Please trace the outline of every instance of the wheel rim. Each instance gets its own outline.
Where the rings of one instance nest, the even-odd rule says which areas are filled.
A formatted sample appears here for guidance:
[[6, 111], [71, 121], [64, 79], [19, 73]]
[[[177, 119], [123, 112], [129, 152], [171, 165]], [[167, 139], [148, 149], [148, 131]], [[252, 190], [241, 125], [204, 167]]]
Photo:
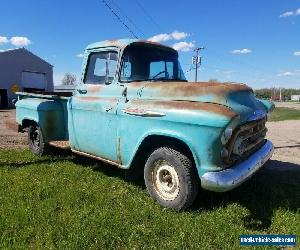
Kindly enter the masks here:
[[35, 149], [39, 148], [40, 144], [40, 133], [38, 128], [36, 127], [33, 129], [32, 130], [30, 134], [30, 140], [31, 144]]
[[152, 174], [152, 182], [158, 195], [165, 200], [173, 200], [178, 196], [180, 188], [179, 183], [179, 178], [175, 168], [165, 161], [158, 161], [154, 164], [154, 168]]

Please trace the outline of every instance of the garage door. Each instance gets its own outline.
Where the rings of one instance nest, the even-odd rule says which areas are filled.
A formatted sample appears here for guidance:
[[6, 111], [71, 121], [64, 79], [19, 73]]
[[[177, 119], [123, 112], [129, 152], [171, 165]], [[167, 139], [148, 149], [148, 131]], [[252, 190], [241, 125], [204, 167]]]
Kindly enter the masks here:
[[44, 73], [32, 72], [24, 72], [26, 71], [22, 72], [22, 86], [23, 88], [36, 89], [46, 89], [47, 85], [46, 75]]

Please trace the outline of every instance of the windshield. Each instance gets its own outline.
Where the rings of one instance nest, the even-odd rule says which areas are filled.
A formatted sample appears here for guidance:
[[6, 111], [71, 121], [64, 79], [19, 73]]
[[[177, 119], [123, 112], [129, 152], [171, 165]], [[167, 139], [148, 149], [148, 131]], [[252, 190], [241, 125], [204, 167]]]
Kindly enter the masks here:
[[121, 72], [120, 79], [122, 82], [141, 81], [147, 80], [152, 81], [174, 81], [172, 80], [181, 81], [187, 81], [184, 75], [178, 60], [178, 55], [175, 51], [167, 50], [163, 48], [155, 47], [151, 47], [148, 45], [135, 45], [126, 49], [123, 56]]

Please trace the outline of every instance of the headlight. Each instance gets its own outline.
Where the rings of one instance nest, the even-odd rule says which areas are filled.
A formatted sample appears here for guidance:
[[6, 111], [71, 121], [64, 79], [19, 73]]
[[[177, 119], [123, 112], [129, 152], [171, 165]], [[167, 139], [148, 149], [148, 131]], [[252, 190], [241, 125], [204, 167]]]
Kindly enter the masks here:
[[230, 139], [232, 135], [233, 131], [232, 127], [227, 127], [223, 133], [222, 137], [221, 138], [222, 144], [226, 144]]
[[227, 143], [231, 138], [233, 134], [234, 129], [237, 127], [240, 121], [240, 116], [238, 115], [234, 117], [227, 126], [223, 132], [221, 136], [221, 141], [223, 145], [227, 144]]

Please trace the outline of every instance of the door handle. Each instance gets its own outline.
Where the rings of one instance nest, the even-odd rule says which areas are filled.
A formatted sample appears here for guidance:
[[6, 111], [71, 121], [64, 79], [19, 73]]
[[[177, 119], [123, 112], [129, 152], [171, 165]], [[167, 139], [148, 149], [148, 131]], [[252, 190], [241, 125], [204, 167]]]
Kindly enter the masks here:
[[107, 112], [113, 109], [113, 107], [111, 106], [105, 106], [104, 105], [103, 110]]
[[83, 89], [77, 89], [77, 91], [81, 94], [87, 94], [87, 90]]

